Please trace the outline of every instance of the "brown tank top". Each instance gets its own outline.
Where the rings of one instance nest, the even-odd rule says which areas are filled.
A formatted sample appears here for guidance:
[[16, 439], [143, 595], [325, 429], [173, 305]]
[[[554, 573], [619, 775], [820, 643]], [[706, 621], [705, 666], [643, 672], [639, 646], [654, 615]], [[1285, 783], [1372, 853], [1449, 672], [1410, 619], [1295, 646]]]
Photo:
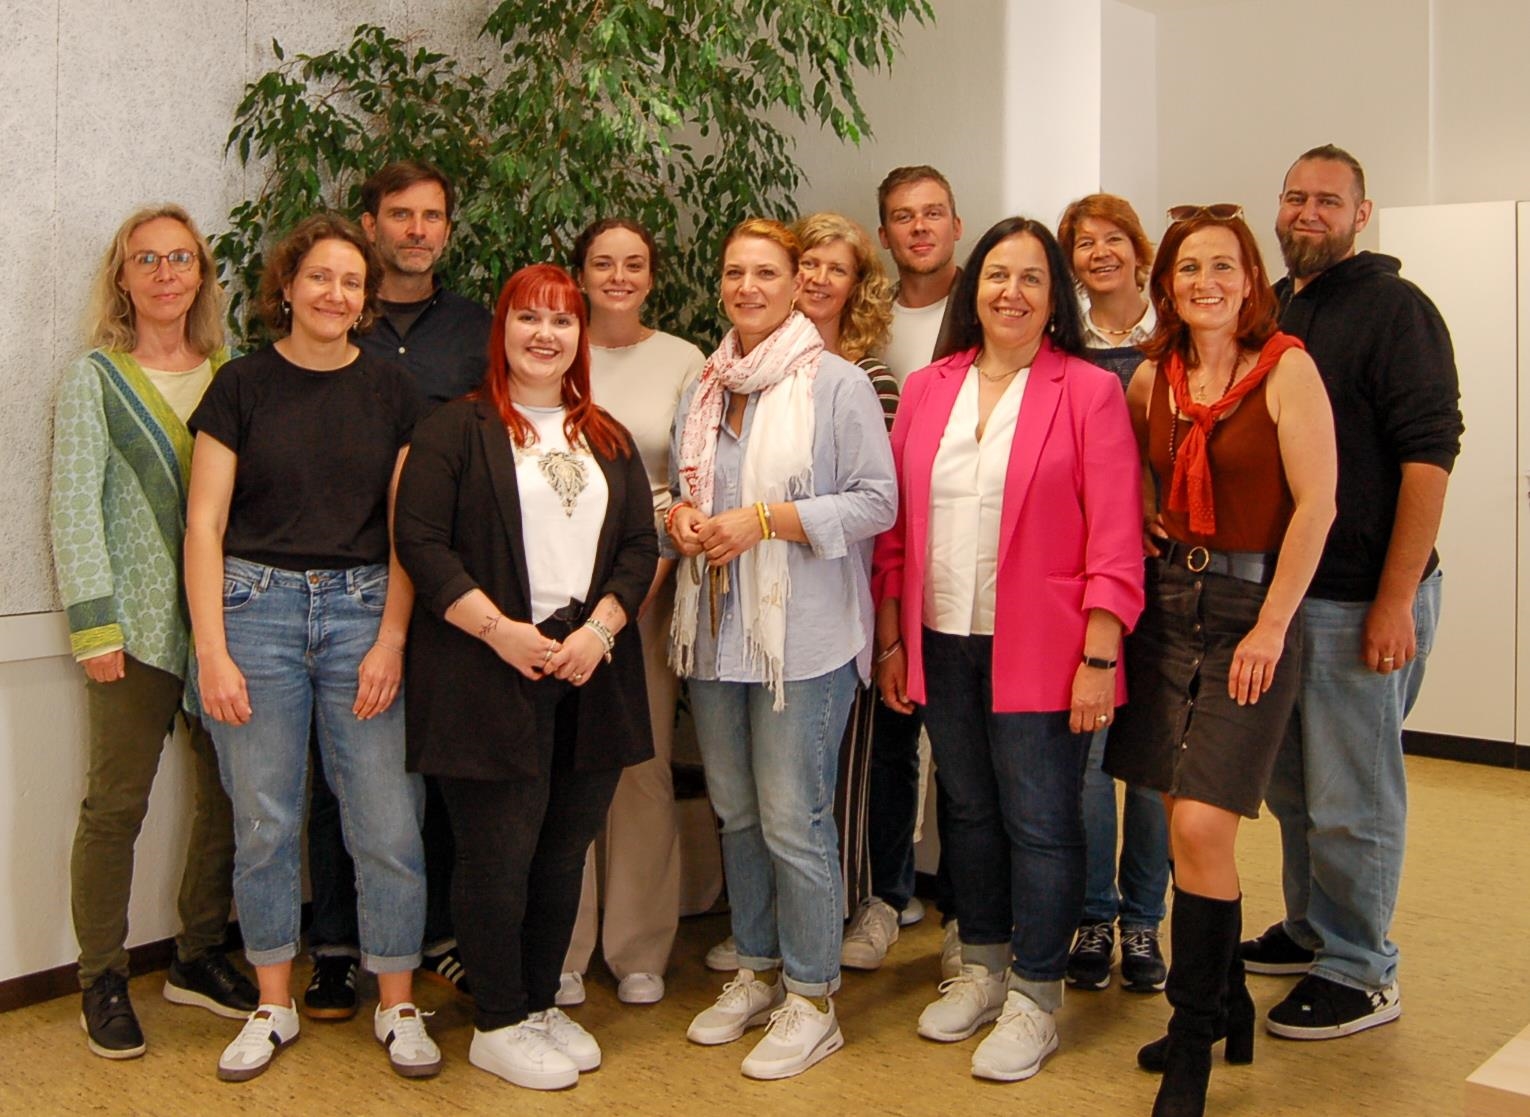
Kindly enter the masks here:
[[[1284, 474], [1275, 424], [1270, 418], [1266, 396], [1268, 376], [1241, 401], [1237, 408], [1214, 425], [1208, 444], [1217, 530], [1213, 535], [1196, 534], [1189, 529], [1187, 513], [1162, 509], [1163, 523], [1171, 539], [1216, 550], [1277, 553], [1295, 504]], [[1148, 412], [1149, 461], [1163, 493], [1174, 468], [1170, 456], [1170, 440], [1173, 421], [1168, 380], [1162, 373], [1155, 376]], [[1190, 421], [1180, 417], [1175, 442], [1183, 438]]]

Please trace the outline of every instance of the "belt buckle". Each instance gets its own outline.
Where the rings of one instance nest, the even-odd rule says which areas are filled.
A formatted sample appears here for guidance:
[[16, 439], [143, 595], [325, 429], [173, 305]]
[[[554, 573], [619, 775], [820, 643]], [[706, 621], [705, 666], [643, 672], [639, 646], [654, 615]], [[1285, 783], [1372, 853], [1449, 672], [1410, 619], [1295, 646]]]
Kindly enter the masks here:
[[1190, 548], [1185, 559], [1185, 564], [1188, 570], [1195, 573], [1205, 572], [1210, 563], [1211, 555], [1208, 549], [1203, 546], [1197, 545]]

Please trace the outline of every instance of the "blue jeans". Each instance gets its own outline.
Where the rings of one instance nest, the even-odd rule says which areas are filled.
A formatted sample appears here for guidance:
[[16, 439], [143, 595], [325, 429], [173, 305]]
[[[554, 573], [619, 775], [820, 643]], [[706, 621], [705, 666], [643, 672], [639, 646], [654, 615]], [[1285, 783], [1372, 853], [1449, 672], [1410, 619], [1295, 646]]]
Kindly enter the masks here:
[[1371, 603], [1307, 599], [1301, 609], [1307, 633], [1300, 692], [1267, 794], [1267, 804], [1280, 823], [1287, 932], [1298, 944], [1317, 952], [1313, 972], [1340, 984], [1372, 992], [1395, 980], [1399, 951], [1387, 935], [1395, 908], [1404, 854], [1407, 788], [1400, 730], [1421, 686], [1440, 611], [1441, 576], [1438, 570], [1421, 584], [1413, 602], [1418, 656], [1402, 669], [1383, 675], [1369, 670], [1362, 659], [1363, 624]]
[[1169, 848], [1166, 815], [1161, 795], [1143, 787], [1126, 785], [1119, 866], [1116, 861], [1117, 829], [1116, 781], [1101, 768], [1108, 728], [1094, 734], [1084, 781], [1083, 810], [1087, 849], [1085, 898], [1081, 923], [1120, 922], [1121, 930], [1157, 929], [1166, 914], [1165, 896], [1169, 880]]
[[363, 964], [375, 974], [410, 970], [419, 965], [425, 898], [420, 823], [422, 793], [419, 778], [405, 773], [403, 698], [372, 719], [360, 720], [352, 713], [360, 661], [376, 639], [389, 582], [386, 566], [372, 565], [341, 570], [287, 571], [231, 557], [225, 559], [224, 621], [229, 654], [244, 675], [253, 714], [242, 727], [211, 722], [223, 783], [233, 803], [236, 844], [234, 890], [247, 956], [254, 966], [278, 964], [297, 956], [301, 900], [300, 839], [306, 796], [309, 726], [314, 723], [324, 768], [339, 804], [345, 840], [357, 863], [358, 925]]
[[767, 685], [690, 679], [690, 700], [711, 801], [722, 822], [722, 851], [740, 967], [763, 972], [782, 965], [786, 989], [807, 997], [829, 994], [839, 987], [843, 901], [833, 803], [839, 748], [858, 678], [854, 661], [812, 679], [785, 682], [785, 708], [772, 711], [773, 697]]
[[1010, 944], [1014, 974], [1028, 983], [1060, 982], [1064, 975], [1072, 936], [1082, 910], [1085, 875], [1085, 837], [1080, 798], [1091, 735], [1070, 733], [1068, 711], [1037, 713], [993, 713], [991, 636], [949, 636], [925, 629], [924, 658], [927, 703], [922, 710], [950, 809], [944, 833], [963, 948]]

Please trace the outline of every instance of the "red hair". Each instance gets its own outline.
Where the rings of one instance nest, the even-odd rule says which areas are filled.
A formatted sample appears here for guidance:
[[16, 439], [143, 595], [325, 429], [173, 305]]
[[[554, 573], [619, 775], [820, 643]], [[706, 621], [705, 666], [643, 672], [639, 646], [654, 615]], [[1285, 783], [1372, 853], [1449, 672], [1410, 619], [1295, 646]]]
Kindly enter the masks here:
[[580, 327], [575, 358], [563, 375], [561, 385], [561, 402], [565, 410], [564, 433], [571, 445], [577, 445], [581, 438], [595, 451], [605, 457], [630, 456], [632, 447], [624, 429], [590, 398], [588, 320], [585, 302], [575, 282], [562, 268], [546, 263], [527, 266], [514, 273], [506, 282], [497, 300], [490, 334], [487, 369], [483, 383], [470, 397], [489, 402], [509, 429], [516, 446], [524, 447], [536, 441], [535, 427], [515, 409], [511, 398], [510, 371], [505, 350], [505, 324], [512, 311], [529, 308], [546, 309], [575, 316]]
[[1157, 363], [1172, 352], [1178, 352], [1187, 369], [1198, 366], [1199, 360], [1188, 328], [1178, 314], [1173, 293], [1173, 274], [1179, 252], [1185, 240], [1194, 233], [1209, 227], [1223, 227], [1232, 232], [1239, 245], [1243, 266], [1249, 274], [1250, 293], [1243, 301], [1236, 324], [1236, 341], [1243, 349], [1258, 350], [1278, 329], [1278, 303], [1269, 280], [1256, 239], [1242, 217], [1223, 219], [1201, 213], [1194, 217], [1172, 224], [1162, 238], [1152, 267], [1149, 292], [1157, 317], [1157, 325], [1152, 335], [1141, 347], [1143, 355]]

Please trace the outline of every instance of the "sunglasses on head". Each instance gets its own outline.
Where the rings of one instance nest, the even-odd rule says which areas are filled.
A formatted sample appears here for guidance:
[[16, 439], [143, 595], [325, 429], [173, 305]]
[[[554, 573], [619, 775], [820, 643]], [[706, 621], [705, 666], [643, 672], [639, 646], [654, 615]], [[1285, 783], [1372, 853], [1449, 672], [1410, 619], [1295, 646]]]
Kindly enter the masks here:
[[1225, 221], [1242, 218], [1245, 214], [1241, 205], [1230, 203], [1217, 203], [1209, 205], [1195, 205], [1191, 204], [1171, 206], [1166, 212], [1168, 219], [1172, 224], [1204, 216], [1214, 220]]

